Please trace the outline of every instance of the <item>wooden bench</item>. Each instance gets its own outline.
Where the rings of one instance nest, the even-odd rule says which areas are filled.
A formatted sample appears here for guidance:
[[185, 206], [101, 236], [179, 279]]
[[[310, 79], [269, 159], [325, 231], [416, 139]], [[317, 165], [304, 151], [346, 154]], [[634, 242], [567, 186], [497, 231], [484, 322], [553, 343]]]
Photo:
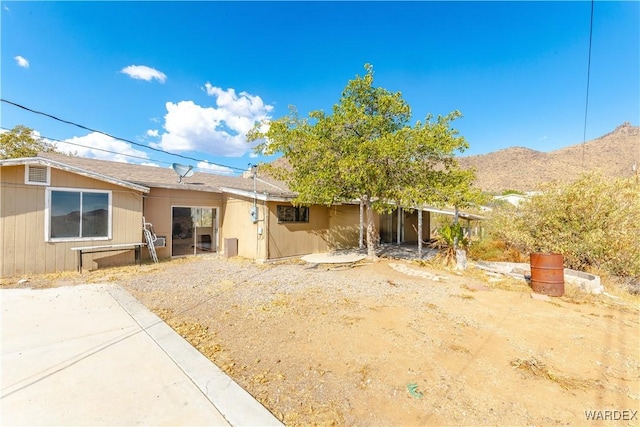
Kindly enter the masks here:
[[88, 253], [94, 253], [116, 251], [131, 250], [135, 250], [135, 262], [141, 265], [141, 247], [146, 245], [146, 243], [139, 242], [141, 243], [131, 243], [107, 245], [88, 246], [80, 247], [75, 247], [69, 248], [74, 251], [78, 251], [78, 266], [77, 268], [79, 272], [82, 272], [83, 261], [82, 258], [83, 254]]

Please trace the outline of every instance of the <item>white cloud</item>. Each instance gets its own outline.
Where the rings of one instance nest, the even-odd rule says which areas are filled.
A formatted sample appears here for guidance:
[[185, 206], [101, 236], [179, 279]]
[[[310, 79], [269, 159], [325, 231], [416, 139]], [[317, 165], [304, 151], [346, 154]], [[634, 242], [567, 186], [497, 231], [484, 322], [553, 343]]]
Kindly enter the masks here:
[[205, 86], [207, 94], [216, 97], [216, 107], [203, 107], [191, 101], [182, 101], [175, 104], [171, 102], [166, 103], [167, 112], [164, 127], [166, 132], [161, 135], [161, 142], [156, 146], [172, 153], [188, 151], [202, 152], [218, 156], [240, 157], [246, 153], [251, 147], [246, 141], [246, 133], [252, 129], [255, 123], [270, 119], [269, 113], [274, 107], [270, 105], [265, 105], [260, 97], [243, 92], [238, 95], [234, 89], [223, 90], [208, 83]]
[[23, 68], [29, 68], [30, 64], [28, 60], [27, 59], [19, 55], [14, 57], [15, 61], [16, 60], [17, 65]]
[[121, 70], [122, 73], [126, 74], [132, 78], [137, 79], [148, 81], [155, 79], [162, 83], [166, 81], [167, 76], [163, 73], [153, 68], [145, 66], [131, 65], [126, 67]]
[[219, 107], [228, 111], [238, 116], [252, 116], [264, 113], [269, 113], [273, 108], [273, 106], [267, 105], [265, 106], [262, 100], [259, 96], [254, 96], [244, 91], [238, 96], [232, 87], [226, 90], [212, 86], [208, 81], [205, 85], [206, 93], [210, 96], [216, 97], [216, 103]]
[[150, 129], [148, 131], [147, 129], [146, 135], [150, 137], [158, 137], [159, 135], [159, 134], [158, 130], [154, 130]]
[[[75, 137], [67, 139], [63, 142], [56, 143], [58, 151], [69, 153], [75, 153], [80, 156], [83, 157], [115, 161], [126, 163], [135, 163], [126, 155], [141, 157], [146, 159], [148, 156], [145, 152], [135, 149], [129, 143], [115, 139], [100, 133], [94, 132], [81, 137]], [[98, 149], [111, 151], [109, 152], [96, 150]]]
[[235, 172], [230, 168], [222, 166], [214, 165], [204, 162], [198, 162], [196, 166], [199, 170], [207, 172], [212, 172], [218, 174], [226, 175], [230, 175]]

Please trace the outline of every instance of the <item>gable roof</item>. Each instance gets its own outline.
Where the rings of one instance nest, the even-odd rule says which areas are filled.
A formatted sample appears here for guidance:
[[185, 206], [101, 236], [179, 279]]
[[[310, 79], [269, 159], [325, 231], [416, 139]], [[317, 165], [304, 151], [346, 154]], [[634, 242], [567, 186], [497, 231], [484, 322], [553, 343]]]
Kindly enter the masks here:
[[148, 187], [128, 181], [122, 180], [110, 175], [105, 175], [99, 172], [89, 170], [76, 166], [60, 162], [52, 159], [39, 156], [34, 157], [22, 158], [16, 158], [0, 160], [0, 166], [38, 165], [47, 166], [74, 173], [101, 181], [147, 193], [151, 190]]
[[[211, 192], [219, 193], [232, 189], [253, 193], [254, 187], [253, 179], [240, 176], [228, 176], [199, 172], [179, 183], [176, 173], [170, 168], [165, 168], [95, 159], [52, 153], [41, 153], [36, 157], [0, 160], [0, 166], [7, 165], [40, 164], [76, 173], [103, 181], [149, 193], [150, 188], [162, 188]], [[294, 197], [285, 184], [259, 174], [256, 180], [256, 192], [266, 196], [270, 195], [290, 199]]]

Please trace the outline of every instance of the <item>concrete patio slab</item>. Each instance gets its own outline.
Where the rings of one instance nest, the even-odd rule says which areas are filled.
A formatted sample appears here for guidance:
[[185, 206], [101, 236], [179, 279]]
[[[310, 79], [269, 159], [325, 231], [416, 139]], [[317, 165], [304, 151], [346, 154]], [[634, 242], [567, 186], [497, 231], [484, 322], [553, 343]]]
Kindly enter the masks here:
[[0, 397], [1, 425], [282, 425], [269, 411], [161, 320], [119, 287], [112, 285], [83, 285], [38, 290], [28, 289], [0, 289], [0, 307], [2, 311], [2, 389]]
[[[392, 244], [386, 243], [377, 247], [376, 254], [378, 257], [390, 259], [403, 259], [407, 260], [422, 259], [430, 259], [436, 255], [439, 251], [427, 247], [423, 247], [421, 256], [418, 253], [417, 244]], [[300, 259], [309, 263], [320, 264], [343, 263], [350, 263], [357, 262], [366, 258], [367, 254], [366, 249], [344, 249], [330, 252], [311, 254], [303, 256]]]

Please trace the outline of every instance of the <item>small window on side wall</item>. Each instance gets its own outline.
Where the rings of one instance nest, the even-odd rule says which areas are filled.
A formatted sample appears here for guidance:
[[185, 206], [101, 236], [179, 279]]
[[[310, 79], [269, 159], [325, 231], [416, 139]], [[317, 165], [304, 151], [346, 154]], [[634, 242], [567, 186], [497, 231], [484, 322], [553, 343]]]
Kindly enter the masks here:
[[277, 205], [277, 210], [278, 222], [293, 223], [309, 223], [309, 208], [304, 206], [299, 206]]

